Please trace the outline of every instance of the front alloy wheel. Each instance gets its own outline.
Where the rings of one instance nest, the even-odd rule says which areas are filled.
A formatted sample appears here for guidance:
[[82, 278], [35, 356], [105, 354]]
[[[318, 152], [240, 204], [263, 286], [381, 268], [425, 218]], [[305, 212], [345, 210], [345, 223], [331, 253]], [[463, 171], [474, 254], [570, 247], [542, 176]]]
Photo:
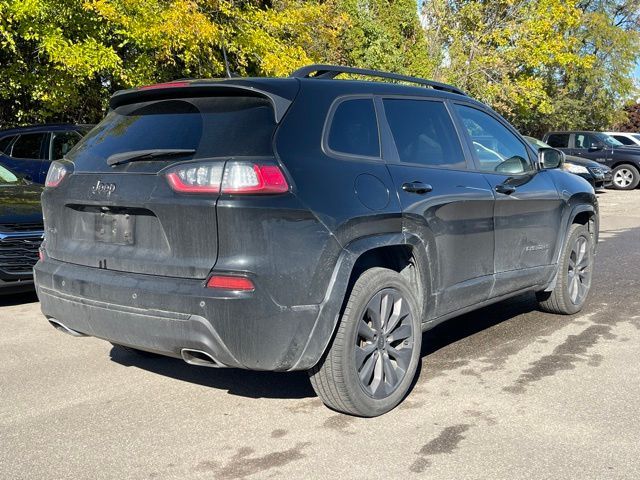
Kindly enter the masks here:
[[590, 289], [593, 270], [593, 261], [594, 257], [593, 238], [586, 225], [572, 224], [568, 232], [560, 259], [555, 285], [552, 291], [543, 291], [536, 294], [541, 309], [550, 313], [563, 314], [574, 314], [580, 311], [585, 303]]

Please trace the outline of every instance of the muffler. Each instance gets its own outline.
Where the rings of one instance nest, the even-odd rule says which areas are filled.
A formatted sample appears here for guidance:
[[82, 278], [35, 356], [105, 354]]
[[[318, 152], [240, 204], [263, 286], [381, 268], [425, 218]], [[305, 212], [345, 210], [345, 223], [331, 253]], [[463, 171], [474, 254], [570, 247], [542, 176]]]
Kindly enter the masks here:
[[76, 337], [82, 337], [87, 336], [87, 335], [69, 328], [59, 321], [53, 318], [48, 318], [49, 323], [55, 328], [59, 331], [70, 335]]
[[204, 366], [216, 368], [224, 368], [227, 366], [215, 359], [213, 356], [206, 352], [198, 350], [186, 348], [182, 348], [181, 353], [182, 359], [187, 363], [193, 365], [200, 366]]

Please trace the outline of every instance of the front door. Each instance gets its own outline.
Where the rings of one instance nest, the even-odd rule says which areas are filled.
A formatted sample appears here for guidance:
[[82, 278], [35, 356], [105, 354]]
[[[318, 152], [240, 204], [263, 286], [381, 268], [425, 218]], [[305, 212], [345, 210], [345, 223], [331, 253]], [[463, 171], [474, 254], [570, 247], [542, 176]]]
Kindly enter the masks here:
[[441, 316], [487, 299], [493, 285], [494, 251], [493, 212], [494, 196], [483, 175], [468, 168], [472, 164], [464, 149], [445, 102], [436, 100], [395, 97], [383, 99], [378, 105], [382, 112], [381, 125], [392, 139], [393, 150], [390, 157], [385, 153], [385, 157], [398, 193], [403, 212], [404, 227], [409, 232], [417, 232], [432, 253], [432, 263], [428, 267], [438, 284], [432, 286], [435, 306], [433, 315]]
[[612, 148], [601, 141], [593, 135], [587, 132], [582, 132], [574, 134], [574, 146], [573, 153], [574, 155], [601, 163], [605, 163], [612, 158]]
[[550, 173], [537, 168], [524, 141], [508, 125], [492, 114], [469, 105], [456, 104], [455, 109], [468, 134], [468, 139], [473, 148], [477, 167], [482, 173], [496, 195], [494, 213], [495, 239], [495, 286], [491, 296], [498, 296], [544, 282], [553, 269], [554, 255], [562, 212], [562, 203]]

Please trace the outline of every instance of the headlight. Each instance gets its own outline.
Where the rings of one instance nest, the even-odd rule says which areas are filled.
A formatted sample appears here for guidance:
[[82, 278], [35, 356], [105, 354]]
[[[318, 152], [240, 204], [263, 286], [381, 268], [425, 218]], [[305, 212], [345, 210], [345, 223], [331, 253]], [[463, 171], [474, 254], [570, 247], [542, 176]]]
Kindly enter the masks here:
[[563, 168], [566, 171], [576, 174], [588, 173], [588, 169], [586, 167], [579, 165], [569, 163], [565, 163]]

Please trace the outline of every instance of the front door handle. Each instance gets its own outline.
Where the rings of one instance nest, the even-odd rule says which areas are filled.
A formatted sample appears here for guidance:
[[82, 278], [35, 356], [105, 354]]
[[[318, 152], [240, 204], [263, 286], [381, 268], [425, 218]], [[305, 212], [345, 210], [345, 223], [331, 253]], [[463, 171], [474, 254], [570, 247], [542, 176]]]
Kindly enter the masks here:
[[428, 193], [432, 191], [432, 186], [428, 184], [421, 182], [418, 181], [414, 182], [409, 182], [402, 184], [402, 188], [404, 191], [409, 193], [424, 194]]
[[516, 189], [514, 186], [503, 184], [498, 184], [495, 188], [496, 192], [507, 195], [510, 195], [516, 191]]

